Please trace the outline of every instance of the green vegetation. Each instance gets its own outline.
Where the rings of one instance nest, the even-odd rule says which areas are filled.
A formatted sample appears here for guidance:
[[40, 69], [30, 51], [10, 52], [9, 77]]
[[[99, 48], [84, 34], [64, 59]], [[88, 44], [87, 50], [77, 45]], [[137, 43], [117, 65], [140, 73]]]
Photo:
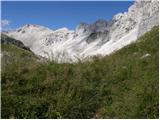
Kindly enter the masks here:
[[[159, 73], [158, 69], [159, 65], [158, 53], [159, 43], [159, 27], [154, 27], [151, 31], [142, 36], [137, 42], [127, 46], [120, 50], [110, 55], [100, 59], [95, 57], [93, 61], [75, 63], [73, 64], [66, 63], [60, 64], [53, 62], [41, 63], [37, 63], [35, 59], [29, 60], [23, 60], [13, 61], [2, 70], [2, 80], [1, 84], [2, 90], [2, 118], [158, 118], [159, 114], [159, 77], [158, 79]], [[2, 51], [7, 50], [11, 52], [16, 52], [15, 56], [23, 55], [23, 58], [28, 55], [24, 49], [21, 55], [15, 48], [11, 48], [8, 46], [2, 46]], [[34, 56], [30, 57], [34, 59]]]

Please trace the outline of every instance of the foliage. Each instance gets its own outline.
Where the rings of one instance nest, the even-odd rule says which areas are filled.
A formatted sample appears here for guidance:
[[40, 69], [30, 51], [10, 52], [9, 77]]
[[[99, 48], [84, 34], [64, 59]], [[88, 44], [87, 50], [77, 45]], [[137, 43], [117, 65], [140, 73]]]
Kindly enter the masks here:
[[[158, 57], [159, 27], [154, 27], [151, 31], [142, 36], [137, 42], [133, 43], [112, 54], [100, 59], [95, 57], [93, 61], [80, 62], [72, 64], [68, 63], [59, 64], [54, 62], [41, 63], [37, 63], [35, 59], [29, 60], [20, 60], [19, 53], [15, 50], [5, 46], [6, 48], [2, 47], [2, 51], [8, 50], [16, 53], [14, 57], [19, 57], [19, 62], [14, 61], [3, 69], [2, 70], [2, 109], [2, 118], [158, 118], [159, 114], [158, 85], [158, 65]], [[142, 59], [142, 58], [146, 54], [152, 55]], [[22, 57], [26, 56], [25, 50]], [[34, 56], [30, 56], [30, 58], [34, 58]]]

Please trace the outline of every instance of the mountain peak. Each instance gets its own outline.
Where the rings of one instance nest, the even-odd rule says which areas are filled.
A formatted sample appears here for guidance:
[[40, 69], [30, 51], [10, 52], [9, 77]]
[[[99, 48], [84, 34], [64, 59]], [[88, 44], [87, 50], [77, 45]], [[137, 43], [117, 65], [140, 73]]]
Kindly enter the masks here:
[[35, 31], [33, 32], [40, 31], [52, 31], [52, 30], [46, 27], [38, 25], [32, 24], [27, 24], [17, 29], [16, 32], [20, 32], [23, 33], [28, 32], [32, 32]]
[[39, 28], [43, 28], [41, 27], [45, 28], [43, 26], [32, 24], [27, 24], [22, 27], [22, 28], [26, 29], [37, 28], [35, 29]]
[[55, 30], [55, 32], [68, 32], [70, 30], [68, 28], [65, 27]]
[[108, 22], [106, 20], [102, 19], [98, 19], [98, 20], [93, 23], [96, 24], [106, 24]]
[[103, 32], [107, 30], [107, 28], [108, 22], [106, 20], [100, 19], [98, 20], [92, 24], [91, 23], [90, 28], [92, 31], [99, 32]]
[[82, 34], [87, 33], [89, 30], [89, 25], [86, 23], [83, 22], [81, 23], [77, 26], [75, 32], [77, 32], [75, 33], [79, 35]]

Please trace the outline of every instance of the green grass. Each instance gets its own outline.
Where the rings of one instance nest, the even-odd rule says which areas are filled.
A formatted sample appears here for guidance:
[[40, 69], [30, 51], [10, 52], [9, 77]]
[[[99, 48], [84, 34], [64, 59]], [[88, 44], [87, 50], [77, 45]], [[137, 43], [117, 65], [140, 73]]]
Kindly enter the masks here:
[[[31, 59], [34, 61], [20, 60], [20, 56], [18, 62], [13, 62], [3, 69], [2, 70], [2, 80], [1, 84], [2, 92], [2, 118], [158, 118], [159, 114], [159, 77], [158, 79], [159, 73], [158, 69], [159, 65], [158, 53], [159, 43], [159, 27], [154, 27], [151, 31], [142, 36], [137, 42], [127, 46], [116, 52], [99, 60], [96, 56], [92, 62], [81, 62], [73, 64], [68, 63], [58, 64], [54, 62], [40, 63], [36, 63], [36, 59]], [[17, 57], [21, 54], [21, 51], [18, 52], [8, 46], [2, 47], [2, 51], [6, 50], [11, 51], [16, 53]], [[141, 58], [147, 53], [151, 55], [145, 58]], [[23, 53], [28, 54], [23, 51]]]

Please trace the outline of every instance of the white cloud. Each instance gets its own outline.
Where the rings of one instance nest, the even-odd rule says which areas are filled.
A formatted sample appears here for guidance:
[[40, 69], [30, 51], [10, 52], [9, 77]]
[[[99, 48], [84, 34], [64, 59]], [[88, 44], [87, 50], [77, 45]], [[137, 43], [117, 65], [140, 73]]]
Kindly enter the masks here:
[[11, 22], [10, 20], [4, 19], [5, 20], [1, 20], [1, 25], [2, 27], [7, 26], [9, 26]]
[[11, 21], [6, 19], [2, 19], [4, 20], [1, 20], [0, 28], [0, 32], [3, 31], [9, 31], [13, 29], [10, 27], [10, 25]]

